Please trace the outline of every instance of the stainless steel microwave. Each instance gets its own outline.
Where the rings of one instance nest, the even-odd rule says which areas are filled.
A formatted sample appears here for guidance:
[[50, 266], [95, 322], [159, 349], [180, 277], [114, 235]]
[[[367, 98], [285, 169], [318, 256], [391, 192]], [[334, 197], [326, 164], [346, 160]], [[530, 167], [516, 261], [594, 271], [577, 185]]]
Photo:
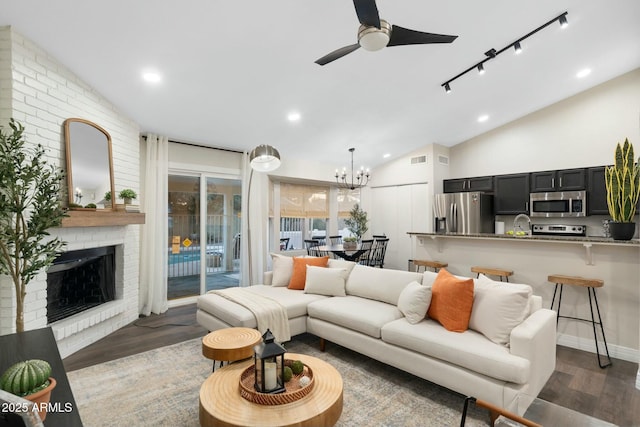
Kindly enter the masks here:
[[567, 191], [565, 192], [557, 192], [535, 193], [530, 193], [530, 217], [585, 217], [587, 210], [586, 191]]

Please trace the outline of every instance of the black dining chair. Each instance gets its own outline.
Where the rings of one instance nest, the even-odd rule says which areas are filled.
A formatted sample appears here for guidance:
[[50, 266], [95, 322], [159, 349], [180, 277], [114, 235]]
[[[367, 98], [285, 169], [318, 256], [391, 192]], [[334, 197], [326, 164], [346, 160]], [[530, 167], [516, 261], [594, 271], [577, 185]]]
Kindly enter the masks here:
[[369, 265], [372, 249], [374, 241], [373, 239], [368, 239], [370, 240], [361, 240], [360, 249], [362, 251], [364, 251], [360, 256], [358, 259], [358, 263], [364, 265]]
[[304, 242], [304, 246], [307, 251], [307, 254], [311, 256], [318, 256], [317, 254], [318, 252], [316, 248], [321, 245], [321, 242], [317, 239], [305, 239]]
[[337, 235], [335, 236], [329, 236], [329, 241], [331, 245], [339, 245], [343, 243], [341, 235]]
[[280, 238], [280, 251], [285, 251], [289, 249], [289, 245], [290, 239], [289, 237], [285, 238]]
[[376, 267], [383, 268], [387, 245], [390, 239], [387, 238], [381, 238], [375, 240], [371, 252], [371, 256], [369, 260], [369, 265]]

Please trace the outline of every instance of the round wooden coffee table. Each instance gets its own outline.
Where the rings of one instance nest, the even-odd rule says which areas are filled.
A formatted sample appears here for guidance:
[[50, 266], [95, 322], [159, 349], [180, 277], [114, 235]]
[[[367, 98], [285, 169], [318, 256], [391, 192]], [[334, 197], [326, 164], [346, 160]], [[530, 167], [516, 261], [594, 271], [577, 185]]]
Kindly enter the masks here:
[[215, 361], [228, 361], [228, 362], [246, 359], [253, 356], [254, 352], [253, 347], [260, 342], [262, 338], [260, 332], [255, 329], [242, 327], [232, 327], [214, 331], [205, 336], [202, 341], [202, 352], [205, 357], [213, 360], [213, 368], [215, 371]]
[[250, 402], [241, 397], [239, 383], [241, 374], [254, 361], [250, 360], [228, 365], [210, 375], [200, 388], [199, 413], [200, 425], [204, 427], [218, 426], [231, 427], [284, 426], [314, 427], [335, 425], [341, 414], [343, 406], [343, 384], [341, 375], [333, 366], [317, 358], [300, 354], [286, 353], [285, 359], [300, 360], [312, 369], [314, 377], [314, 387], [306, 396], [294, 402], [280, 405], [263, 405]]

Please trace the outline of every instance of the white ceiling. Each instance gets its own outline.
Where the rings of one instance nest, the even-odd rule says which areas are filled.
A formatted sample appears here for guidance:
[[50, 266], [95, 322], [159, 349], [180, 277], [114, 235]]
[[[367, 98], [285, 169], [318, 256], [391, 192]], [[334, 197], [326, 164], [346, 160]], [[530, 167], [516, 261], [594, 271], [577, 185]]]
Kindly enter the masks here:
[[[263, 142], [277, 147], [284, 159], [307, 158], [343, 166], [348, 162], [348, 147], [356, 147], [356, 164], [371, 167], [432, 143], [452, 146], [640, 66], [640, 0], [459, 0], [453, 1], [377, 0], [380, 16], [393, 24], [422, 31], [460, 36], [451, 44], [388, 47], [375, 53], [360, 49], [322, 68], [313, 61], [337, 48], [357, 42], [358, 22], [352, 0], [179, 0], [120, 0], [98, 1], [76, 0], [0, 0], [0, 25], [9, 25], [50, 53], [140, 125], [142, 131], [167, 135], [170, 139], [246, 151]], [[566, 10], [570, 26], [563, 30], [555, 23], [522, 42], [524, 52], [517, 57], [508, 51], [485, 64], [486, 74], [480, 77], [474, 70], [452, 83], [452, 93], [446, 94], [440, 84], [480, 61], [490, 48], [501, 49]], [[150, 86], [139, 77], [145, 69], [156, 69], [162, 76], [162, 83]], [[303, 116], [297, 123], [288, 122], [287, 113], [296, 110]], [[580, 80], [575, 73], [587, 67], [593, 72]], [[482, 113], [490, 116], [485, 123], [476, 122]]]

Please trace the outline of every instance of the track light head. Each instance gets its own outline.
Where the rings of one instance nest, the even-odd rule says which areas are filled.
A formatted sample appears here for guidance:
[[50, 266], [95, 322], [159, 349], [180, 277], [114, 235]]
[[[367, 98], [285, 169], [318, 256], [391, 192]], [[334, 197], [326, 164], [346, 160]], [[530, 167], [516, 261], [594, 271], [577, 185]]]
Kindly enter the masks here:
[[568, 26], [568, 22], [566, 16], [566, 14], [564, 14], [560, 16], [558, 20], [560, 24], [561, 28], [565, 28]]
[[515, 42], [513, 46], [514, 46], [515, 54], [520, 54], [522, 52], [522, 48], [520, 42]]
[[482, 75], [483, 73], [484, 75], [485, 71], [482, 63], [480, 63], [479, 65], [478, 63], [477, 70], [478, 68], [478, 73]]
[[449, 83], [445, 83], [444, 86], [445, 92], [450, 94], [451, 90]]
[[485, 56], [489, 57], [490, 58], [495, 58], [497, 56], [497, 52], [495, 48], [493, 48], [485, 52]]

